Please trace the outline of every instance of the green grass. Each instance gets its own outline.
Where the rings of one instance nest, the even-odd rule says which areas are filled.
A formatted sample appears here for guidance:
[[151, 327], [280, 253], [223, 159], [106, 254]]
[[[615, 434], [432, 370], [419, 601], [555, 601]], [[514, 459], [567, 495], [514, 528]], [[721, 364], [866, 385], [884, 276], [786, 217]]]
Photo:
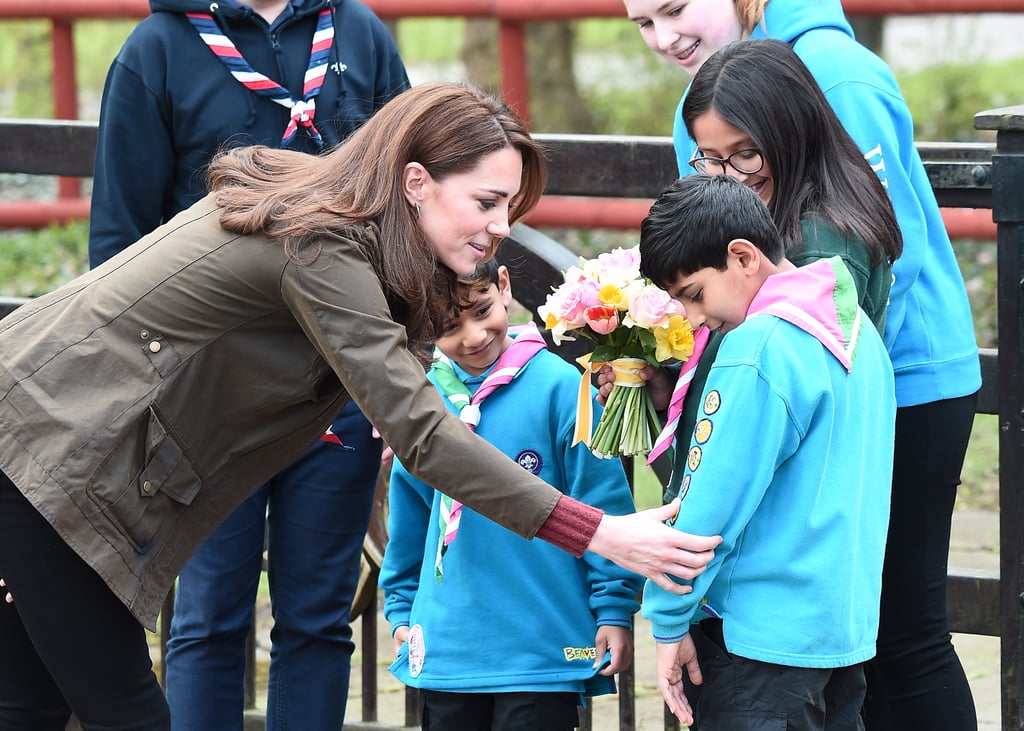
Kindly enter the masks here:
[[974, 425], [962, 473], [962, 482], [958, 492], [956, 507], [959, 510], [976, 510], [997, 511], [999, 507], [999, 491], [998, 487], [999, 469], [998, 457], [999, 445], [998, 417], [994, 415], [979, 414], [975, 416]]
[[77, 222], [64, 226], [53, 225], [40, 231], [9, 231], [0, 229], [0, 249], [4, 252], [0, 258], [0, 296], [32, 297], [43, 294], [83, 273], [88, 269], [87, 256], [88, 223]]
[[461, 57], [465, 24], [465, 20], [461, 18], [411, 18], [398, 20], [396, 38], [402, 58], [407, 65], [450, 63], [456, 61]]
[[973, 130], [973, 117], [977, 112], [1022, 103], [1024, 99], [1024, 58], [1001, 62], [945, 64], [899, 77], [900, 85], [915, 120], [915, 138], [919, 140], [941, 140], [964, 141], [995, 139], [991, 133], [984, 133]]
[[651, 468], [644, 464], [642, 460], [636, 460], [634, 464], [634, 499], [637, 509], [641, 510], [662, 505], [662, 499], [663, 487], [660, 480]]

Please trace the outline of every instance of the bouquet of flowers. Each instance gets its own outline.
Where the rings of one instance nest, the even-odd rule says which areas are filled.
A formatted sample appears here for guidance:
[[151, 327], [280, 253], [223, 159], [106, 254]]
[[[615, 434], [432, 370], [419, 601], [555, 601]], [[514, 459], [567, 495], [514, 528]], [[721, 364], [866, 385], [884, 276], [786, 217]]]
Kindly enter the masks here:
[[[584, 371], [577, 408], [577, 423], [574, 444], [582, 440], [598, 456], [607, 458], [648, 454], [662, 428], [644, 383], [637, 374], [645, 365], [688, 360], [694, 349], [693, 330], [681, 306], [664, 291], [641, 276], [639, 246], [628, 249], [618, 248], [589, 260], [581, 257], [578, 266], [571, 267], [565, 272], [563, 285], [556, 287], [537, 311], [556, 344], [581, 336], [596, 342], [595, 350], [578, 360]], [[592, 370], [608, 362], [615, 372], [615, 381], [596, 429], [591, 438], [590, 377]]]

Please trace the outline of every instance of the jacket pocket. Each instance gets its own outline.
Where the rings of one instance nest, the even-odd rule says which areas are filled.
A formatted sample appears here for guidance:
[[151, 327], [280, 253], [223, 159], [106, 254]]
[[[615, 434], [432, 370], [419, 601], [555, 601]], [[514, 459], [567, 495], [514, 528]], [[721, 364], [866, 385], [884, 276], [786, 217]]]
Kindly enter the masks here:
[[192, 502], [201, 487], [200, 478], [171, 431], [166, 427], [157, 409], [151, 405], [135, 431], [126, 436], [103, 460], [90, 478], [87, 488], [89, 495], [116, 528], [130, 543], [137, 553], [146, 553], [158, 538]]

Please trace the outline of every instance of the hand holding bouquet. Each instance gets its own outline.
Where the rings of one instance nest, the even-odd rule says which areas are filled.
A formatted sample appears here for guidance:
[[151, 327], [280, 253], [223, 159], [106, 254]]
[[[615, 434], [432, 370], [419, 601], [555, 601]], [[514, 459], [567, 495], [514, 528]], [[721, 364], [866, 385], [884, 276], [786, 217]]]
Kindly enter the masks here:
[[[688, 360], [694, 349], [693, 331], [680, 305], [665, 292], [641, 276], [639, 246], [628, 249], [617, 248], [594, 259], [583, 259], [565, 272], [564, 283], [554, 290], [538, 310], [556, 345], [580, 335], [596, 342], [593, 352], [579, 360], [584, 370], [577, 410], [577, 430], [574, 442], [583, 441], [598, 456], [607, 458], [649, 454], [661, 426], [644, 383], [637, 374], [645, 365]], [[615, 381], [594, 435], [590, 436], [590, 373], [602, 363], [610, 363], [615, 374]]]

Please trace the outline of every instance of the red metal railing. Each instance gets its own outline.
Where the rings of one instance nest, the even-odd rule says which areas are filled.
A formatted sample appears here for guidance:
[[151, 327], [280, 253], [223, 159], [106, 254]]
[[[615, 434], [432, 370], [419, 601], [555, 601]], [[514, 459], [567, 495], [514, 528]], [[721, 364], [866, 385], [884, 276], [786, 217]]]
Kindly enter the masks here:
[[[448, 17], [492, 18], [498, 21], [499, 65], [502, 95], [524, 118], [528, 119], [529, 87], [526, 62], [524, 22], [623, 17], [622, 0], [397, 0], [364, 0], [381, 18]], [[74, 22], [81, 19], [143, 18], [149, 14], [148, 0], [4, 0], [0, 5], [0, 20], [21, 19], [49, 19], [53, 24], [51, 33], [54, 115], [56, 119], [78, 119], [73, 32]], [[528, 220], [532, 225], [630, 229], [638, 227], [651, 201], [551, 197], [546, 197]], [[60, 178], [57, 201], [0, 202], [0, 227], [41, 227], [51, 223], [88, 218], [88, 201], [82, 198], [79, 179]], [[937, 13], [1024, 12], [1024, 0], [843, 0], [848, 15], [868, 16]], [[988, 210], [943, 209], [943, 218], [953, 238], [995, 239], [995, 225]]]

